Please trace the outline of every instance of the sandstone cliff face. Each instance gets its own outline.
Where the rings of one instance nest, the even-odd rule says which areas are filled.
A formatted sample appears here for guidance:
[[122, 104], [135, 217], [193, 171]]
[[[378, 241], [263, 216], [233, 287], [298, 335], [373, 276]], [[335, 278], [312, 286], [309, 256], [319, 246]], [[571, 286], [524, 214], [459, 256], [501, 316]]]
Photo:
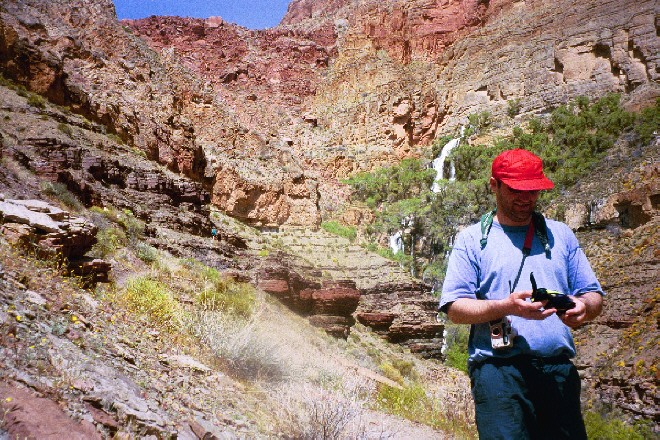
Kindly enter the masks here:
[[[51, 2], [9, 1], [0, 6], [0, 65], [5, 76], [93, 121], [101, 123], [106, 129], [171, 170], [198, 180], [211, 188], [222, 162], [236, 155], [246, 158], [263, 148], [278, 152], [281, 146], [261, 134], [252, 132], [230, 113], [220, 97], [214, 95], [212, 87], [186, 69], [186, 63], [169, 48], [156, 53], [117, 22], [111, 1], [90, 1], [71, 6], [66, 2]], [[270, 192], [274, 187], [267, 184], [269, 175], [278, 174], [276, 189], [279, 198], [287, 202], [286, 185], [287, 178], [279, 163], [262, 165], [263, 178], [258, 181], [249, 173], [240, 173], [242, 184], [256, 186], [265, 181]], [[280, 223], [317, 225], [317, 203], [313, 202], [290, 209], [291, 217], [278, 217]], [[268, 214], [262, 220], [258, 209], [251, 209], [255, 223], [269, 223]], [[301, 217], [295, 217], [303, 209]]]
[[338, 175], [358, 169], [367, 169], [401, 157], [421, 154], [419, 146], [430, 143], [440, 132], [450, 133], [467, 123], [468, 114], [487, 111], [497, 123], [506, 124], [508, 101], [518, 100], [522, 113], [539, 112], [566, 102], [572, 97], [582, 94], [594, 98], [609, 92], [632, 93], [648, 103], [658, 96], [658, 46], [655, 28], [654, 2], [581, 2], [570, 0], [555, 2], [467, 1], [459, 2], [419, 1], [409, 2], [363, 2], [349, 20], [350, 25], [338, 41], [338, 55], [330, 65], [326, 78], [310, 105], [321, 130], [302, 127], [298, 139], [321, 169], [331, 169], [339, 161]]
[[[314, 170], [324, 181], [392, 163], [406, 157], [423, 155], [438, 134], [456, 131], [472, 113], [488, 111], [496, 121], [505, 122], [508, 102], [517, 100], [523, 113], [543, 111], [582, 93], [594, 97], [613, 91], [634, 93], [647, 102], [658, 94], [656, 65], [658, 61], [653, 2], [581, 2], [566, 0], [549, 4], [539, 1], [524, 2], [467, 0], [455, 2], [425, 0], [378, 2], [374, 0], [318, 2], [293, 1], [281, 25], [266, 31], [249, 31], [215, 18], [205, 20], [154, 17], [127, 23], [157, 51], [173, 50], [182, 63], [211, 85], [222, 101], [234, 106], [240, 123], [258, 133], [259, 143], [269, 149], [278, 138], [291, 146], [295, 156], [305, 167]], [[321, 206], [336, 192], [337, 184], [320, 188]], [[208, 127], [200, 136], [212, 143], [214, 127]]]

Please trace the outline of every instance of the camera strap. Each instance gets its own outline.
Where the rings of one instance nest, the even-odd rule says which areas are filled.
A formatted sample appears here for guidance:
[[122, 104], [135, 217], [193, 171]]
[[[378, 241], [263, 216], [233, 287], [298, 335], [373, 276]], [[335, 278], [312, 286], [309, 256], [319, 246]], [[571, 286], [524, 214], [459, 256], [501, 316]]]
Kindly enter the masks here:
[[524, 264], [526, 258], [531, 252], [533, 238], [535, 233], [534, 221], [530, 221], [526, 234], [526, 235], [522, 250], [522, 260], [518, 272], [513, 284], [513, 286], [509, 280], [510, 293], [513, 293], [518, 283]]

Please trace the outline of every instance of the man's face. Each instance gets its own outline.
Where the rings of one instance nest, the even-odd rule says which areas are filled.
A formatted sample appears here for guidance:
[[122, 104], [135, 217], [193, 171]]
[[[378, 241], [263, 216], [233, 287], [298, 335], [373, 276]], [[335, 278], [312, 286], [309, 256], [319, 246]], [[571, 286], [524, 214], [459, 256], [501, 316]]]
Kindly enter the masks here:
[[491, 188], [495, 194], [497, 203], [497, 216], [498, 220], [501, 224], [514, 226], [528, 224], [535, 207], [540, 191], [526, 191], [514, 190], [503, 183], [491, 177], [490, 184]]

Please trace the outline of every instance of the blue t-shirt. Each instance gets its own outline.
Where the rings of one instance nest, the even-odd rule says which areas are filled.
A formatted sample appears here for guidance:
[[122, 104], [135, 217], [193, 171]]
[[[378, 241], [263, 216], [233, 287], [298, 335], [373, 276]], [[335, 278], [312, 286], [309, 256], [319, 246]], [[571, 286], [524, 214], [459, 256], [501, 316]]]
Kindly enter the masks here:
[[[522, 250], [528, 226], [516, 227], [505, 226], [493, 221], [485, 249], [480, 249], [481, 229], [479, 223], [468, 227], [457, 236], [449, 259], [447, 273], [443, 284], [440, 308], [445, 311], [445, 306], [460, 298], [483, 299], [504, 299], [510, 294], [509, 283], [514, 284], [523, 257]], [[603, 293], [602, 289], [574, 234], [565, 224], [547, 219], [547, 224], [550, 252], [546, 253], [538, 237], [534, 236], [530, 254], [526, 259], [515, 291], [532, 290], [529, 272], [533, 272], [538, 287], [542, 287], [571, 295], [579, 295], [592, 291]], [[570, 329], [555, 314], [540, 321], [511, 316], [511, 324], [518, 334], [511, 348], [492, 350], [489, 323], [476, 324], [472, 326], [469, 344], [469, 363], [481, 361], [488, 357], [508, 357], [520, 354], [528, 354], [546, 357], [564, 354], [575, 357], [575, 348]]]

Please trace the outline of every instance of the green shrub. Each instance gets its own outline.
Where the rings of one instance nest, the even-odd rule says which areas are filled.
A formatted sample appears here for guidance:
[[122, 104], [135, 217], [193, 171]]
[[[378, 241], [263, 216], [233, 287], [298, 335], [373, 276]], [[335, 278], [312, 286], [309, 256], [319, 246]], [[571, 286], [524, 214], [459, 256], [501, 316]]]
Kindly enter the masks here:
[[27, 101], [28, 105], [41, 109], [45, 108], [46, 103], [44, 98], [40, 95], [36, 94], [29, 94]]
[[16, 93], [20, 96], [26, 98], [30, 96], [30, 94], [24, 85], [20, 84], [15, 86]]
[[15, 86], [14, 85], [14, 83], [10, 80], [4, 77], [4, 76], [0, 71], [0, 86], [11, 87]]
[[135, 247], [137, 257], [146, 263], [151, 263], [155, 262], [158, 258], [158, 254], [157, 250], [153, 247], [147, 244], [142, 242], [138, 242]]
[[654, 106], [643, 109], [640, 113], [638, 118], [637, 118], [634, 130], [639, 136], [642, 144], [648, 144], [658, 133], [658, 127], [660, 127], [660, 98], [657, 98]]
[[70, 136], [73, 134], [73, 131], [70, 125], [63, 123], [59, 123], [58, 126], [58, 130], [67, 135]]
[[432, 169], [427, 169], [425, 164], [419, 159], [405, 159], [399, 164], [392, 167], [379, 169], [372, 172], [358, 174], [344, 181], [353, 188], [353, 198], [364, 202], [373, 207], [383, 202], [392, 202], [405, 199], [412, 196], [416, 196], [429, 189], [437, 173]]
[[181, 326], [183, 313], [180, 305], [175, 299], [172, 293], [167, 286], [157, 281], [144, 277], [138, 277], [130, 280], [127, 284], [123, 293], [122, 297], [128, 309], [150, 319], [151, 323], [159, 327], [163, 327], [171, 331], [179, 330]]
[[469, 122], [468, 129], [470, 133], [480, 133], [490, 126], [491, 122], [491, 114], [487, 111], [483, 111], [481, 112], [468, 115], [468, 120]]
[[[435, 419], [435, 413], [431, 399], [427, 396], [425, 391], [421, 384], [416, 383], [411, 385], [403, 387], [402, 389], [386, 386], [379, 387], [377, 398], [378, 406], [383, 410], [389, 413], [397, 415], [407, 419], [424, 423]], [[435, 424], [429, 423], [433, 426]]]
[[347, 226], [343, 225], [337, 221], [332, 220], [332, 221], [321, 222], [321, 227], [328, 232], [348, 239], [352, 242], [354, 241], [357, 235], [357, 231], [355, 227], [351, 226]]
[[638, 423], [632, 426], [627, 424], [620, 420], [610, 417], [604, 417], [597, 412], [591, 411], [587, 411], [584, 415], [585, 426], [587, 431], [587, 435], [590, 440], [642, 440], [649, 439], [654, 437], [652, 430], [649, 426], [643, 423]]
[[127, 242], [126, 236], [123, 230], [113, 227], [107, 227], [103, 228], [100, 228], [96, 236], [97, 241], [91, 249], [92, 254], [104, 258], [115, 253], [119, 249], [125, 246]]
[[107, 136], [109, 139], [118, 144], [123, 145], [124, 143], [123, 139], [118, 135], [114, 133], [108, 133]]
[[438, 401], [428, 395], [421, 384], [417, 382], [413, 382], [400, 389], [383, 385], [379, 387], [376, 398], [377, 406], [380, 410], [423, 424], [452, 433], [453, 438], [464, 438], [471, 439], [476, 438], [474, 427], [470, 425], [463, 408], [472, 403], [464, 402], [456, 403], [460, 408], [446, 408]]
[[521, 107], [520, 100], [516, 98], [517, 99], [509, 100], [507, 102], [507, 115], [512, 118], [519, 114], [521, 109]]
[[205, 267], [198, 272], [202, 278], [204, 283], [204, 287], [197, 296], [197, 302], [204, 310], [211, 311], [222, 311], [246, 318], [251, 316], [255, 308], [256, 300], [256, 293], [254, 289], [250, 284], [246, 283], [237, 282], [230, 278], [222, 276], [216, 269]]
[[404, 384], [404, 378], [400, 371], [396, 368], [389, 362], [383, 362], [379, 367], [384, 376], [391, 380], [400, 384]]
[[401, 359], [392, 359], [392, 366], [398, 370], [404, 378], [405, 377], [410, 378], [414, 378], [416, 375], [414, 368], [414, 362], [408, 361]]
[[135, 217], [132, 211], [128, 209], [120, 210], [110, 205], [101, 208], [95, 206], [90, 208], [90, 211], [99, 214], [122, 227], [126, 233], [126, 237], [131, 245], [136, 245], [143, 238], [145, 225], [144, 222]]
[[445, 354], [445, 365], [455, 368], [467, 373], [468, 349], [469, 327], [470, 326], [447, 323], [446, 326], [447, 335], [444, 341], [447, 347]]
[[406, 378], [417, 380], [418, 376], [414, 369], [414, 364], [413, 362], [395, 358], [389, 361], [383, 362], [379, 367], [384, 376], [402, 385], [404, 384]]
[[77, 211], [81, 210], [83, 206], [76, 196], [70, 191], [68, 189], [66, 185], [58, 182], [49, 182], [45, 181], [40, 184], [41, 189], [43, 193], [52, 196], [56, 198], [68, 207]]

